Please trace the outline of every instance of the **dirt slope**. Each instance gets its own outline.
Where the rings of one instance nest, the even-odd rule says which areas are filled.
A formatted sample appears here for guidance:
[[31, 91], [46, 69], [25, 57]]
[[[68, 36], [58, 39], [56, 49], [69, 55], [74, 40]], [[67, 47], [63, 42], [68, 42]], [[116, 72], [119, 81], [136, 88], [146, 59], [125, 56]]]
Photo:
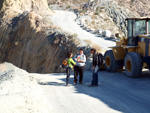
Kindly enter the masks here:
[[0, 69], [0, 99], [1, 113], [52, 113], [49, 106], [49, 101], [47, 101], [45, 93], [43, 89], [39, 85], [33, 75], [28, 73], [24, 70], [20, 69], [9, 63], [4, 63], [0, 65], [0, 68], [2, 68], [6, 70], [2, 70]]
[[73, 38], [74, 37], [69, 34], [63, 32], [56, 27], [52, 25], [51, 20], [50, 22], [50, 17], [53, 13], [48, 7], [47, 0], [1, 0], [0, 21], [0, 58], [1, 56], [0, 62], [5, 61], [10, 62], [21, 68], [22, 68], [30, 72], [46, 73], [51, 72], [58, 72], [62, 71], [59, 68], [60, 62], [66, 57], [65, 54], [73, 49], [74, 49], [75, 52], [76, 47], [74, 43], [73, 42]]

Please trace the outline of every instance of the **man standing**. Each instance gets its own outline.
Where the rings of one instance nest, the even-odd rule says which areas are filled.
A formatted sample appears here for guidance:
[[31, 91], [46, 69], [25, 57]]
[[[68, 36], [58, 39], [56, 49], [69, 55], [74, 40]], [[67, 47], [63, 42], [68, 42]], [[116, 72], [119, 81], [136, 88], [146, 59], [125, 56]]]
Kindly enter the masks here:
[[84, 83], [82, 82], [83, 78], [84, 66], [85, 66], [86, 58], [86, 57], [83, 52], [83, 48], [82, 50], [81, 48], [79, 54], [76, 54], [74, 58], [74, 59], [76, 62], [76, 64], [74, 68], [74, 84], [77, 84], [78, 75], [79, 73], [79, 84], [80, 84]]
[[99, 86], [98, 85], [98, 73], [99, 69], [98, 62], [98, 55], [96, 53], [96, 49], [92, 48], [91, 50], [91, 54], [93, 54], [93, 68], [92, 66], [93, 70], [92, 81], [90, 86], [89, 87]]

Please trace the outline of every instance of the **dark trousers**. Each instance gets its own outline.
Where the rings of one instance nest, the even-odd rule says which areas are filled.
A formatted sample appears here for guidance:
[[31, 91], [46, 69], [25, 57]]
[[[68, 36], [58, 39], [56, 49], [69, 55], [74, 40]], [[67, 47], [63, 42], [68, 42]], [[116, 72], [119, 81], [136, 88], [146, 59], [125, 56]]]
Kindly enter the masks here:
[[93, 70], [92, 80], [91, 85], [97, 86], [98, 84], [98, 75], [99, 67], [97, 65]]
[[66, 72], [66, 76], [67, 74], [66, 79], [66, 84], [70, 83], [69, 82], [69, 80], [72, 70], [70, 67], [67, 67]]
[[81, 83], [83, 79], [84, 66], [75, 66], [74, 69], [74, 82], [77, 83], [78, 75], [79, 73], [79, 82]]

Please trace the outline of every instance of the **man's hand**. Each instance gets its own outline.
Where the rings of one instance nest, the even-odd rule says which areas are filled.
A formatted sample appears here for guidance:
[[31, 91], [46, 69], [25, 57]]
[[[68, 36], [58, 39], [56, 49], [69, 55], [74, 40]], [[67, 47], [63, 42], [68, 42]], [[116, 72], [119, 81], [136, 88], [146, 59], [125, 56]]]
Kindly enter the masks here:
[[82, 62], [83, 64], [83, 61], [81, 60], [77, 60], [77, 62]]
[[95, 66], [93, 66], [92, 69], [95, 69]]

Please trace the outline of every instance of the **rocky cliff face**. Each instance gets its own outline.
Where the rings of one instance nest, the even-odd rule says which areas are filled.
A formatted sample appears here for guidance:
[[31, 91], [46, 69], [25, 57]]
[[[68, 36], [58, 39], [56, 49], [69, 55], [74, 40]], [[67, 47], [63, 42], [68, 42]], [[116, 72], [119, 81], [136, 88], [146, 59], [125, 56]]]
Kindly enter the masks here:
[[[135, 17], [146, 16], [150, 16], [150, 4], [149, 0], [85, 0], [81, 1], [75, 0], [74, 1], [70, 0], [67, 2], [67, 0], [50, 0], [51, 4], [55, 3], [59, 2], [57, 3], [64, 2], [62, 3], [67, 4], [69, 5], [65, 7], [67, 8], [74, 9], [74, 5], [71, 4], [80, 4], [80, 6], [76, 7], [81, 13], [84, 16], [89, 16], [93, 19], [92, 20], [91, 22], [87, 22], [87, 26], [93, 29], [98, 30], [108, 30], [112, 32], [113, 34], [118, 33], [119, 33], [122, 35], [126, 35], [127, 33], [126, 28], [126, 24], [125, 19], [129, 17]], [[62, 4], [61, 5], [62, 7]]]
[[34, 11], [39, 14], [45, 16], [43, 15], [48, 15], [52, 14], [52, 11], [48, 8], [47, 1], [45, 0], [1, 0], [0, 5], [1, 3], [0, 7], [1, 5], [0, 10], [1, 8], [0, 13], [1, 14], [0, 17], [2, 17], [11, 18], [17, 16], [19, 14], [23, 13], [25, 11]]
[[[94, 12], [94, 14], [98, 16], [98, 19], [95, 20], [100, 20], [104, 25], [103, 24], [99, 24], [99, 29], [101, 26], [105, 26], [101, 28], [107, 29], [113, 32], [114, 34], [117, 30], [117, 26], [119, 29], [120, 34], [122, 32], [125, 36], [127, 33], [126, 28], [126, 24], [125, 19], [129, 17], [139, 17], [150, 16], [150, 1], [148, 0], [93, 0], [92, 2], [88, 2], [88, 3], [84, 5], [84, 9], [86, 6], [86, 10], [91, 10], [89, 11]], [[109, 24], [113, 22], [116, 24]], [[106, 26], [107, 28], [104, 27]], [[105, 16], [106, 15], [108, 16]]]
[[87, 0], [49, 0], [47, 1], [53, 4], [60, 3], [68, 3], [81, 4], [89, 1]]
[[46, 73], [51, 72], [59, 72], [62, 70], [58, 67], [62, 61], [66, 56], [66, 53], [71, 50], [76, 51], [76, 46], [74, 42], [73, 36], [62, 32], [57, 27], [57, 31], [54, 27], [50, 21], [49, 16], [50, 16], [54, 13], [48, 8], [47, 1], [48, 0], [2, 0], [0, 3], [0, 33], [0, 61], [3, 62], [5, 61], [13, 63], [13, 64], [30, 72]]
[[148, 0], [115, 0], [119, 5], [127, 9], [128, 9], [134, 13], [138, 13], [139, 15], [143, 17], [144, 16], [150, 16], [150, 1]]
[[119, 33], [123, 35], [126, 35], [127, 34], [126, 27], [126, 23], [125, 19], [129, 17], [136, 17], [140, 16], [135, 10], [134, 12], [127, 8], [122, 6], [120, 3], [119, 5], [120, 1], [106, 0], [102, 0], [96, 1], [98, 0], [94, 0], [91, 2], [89, 2], [83, 6], [83, 9], [88, 11], [90, 15], [90, 11], [91, 12], [98, 17], [92, 19], [95, 21], [99, 21], [98, 25], [93, 25], [96, 26], [98, 28], [105, 30], [110, 30], [113, 34], [114, 32], [114, 34], [118, 32]]

